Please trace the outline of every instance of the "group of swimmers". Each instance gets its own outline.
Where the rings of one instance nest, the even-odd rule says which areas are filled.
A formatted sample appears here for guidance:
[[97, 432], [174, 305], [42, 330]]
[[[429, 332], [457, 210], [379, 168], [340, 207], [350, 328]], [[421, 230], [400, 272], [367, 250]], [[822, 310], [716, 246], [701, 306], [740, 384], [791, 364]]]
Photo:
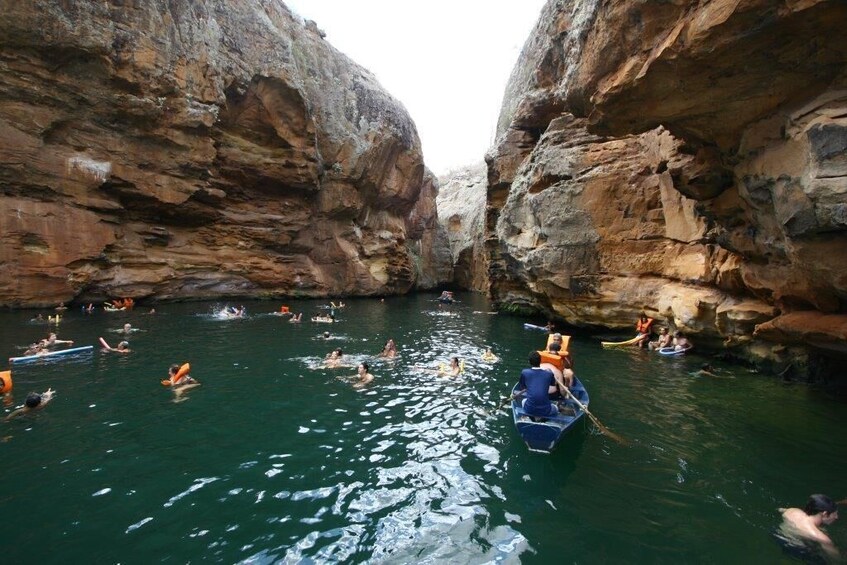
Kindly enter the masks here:
[[670, 330], [666, 327], [659, 328], [658, 333], [658, 338], [655, 340], [651, 340], [654, 320], [642, 312], [639, 317], [636, 323], [636, 327], [637, 335], [634, 344], [641, 348], [647, 347], [650, 351], [672, 348], [676, 352], [681, 352], [692, 348], [694, 346], [681, 331], [676, 331], [671, 334]]

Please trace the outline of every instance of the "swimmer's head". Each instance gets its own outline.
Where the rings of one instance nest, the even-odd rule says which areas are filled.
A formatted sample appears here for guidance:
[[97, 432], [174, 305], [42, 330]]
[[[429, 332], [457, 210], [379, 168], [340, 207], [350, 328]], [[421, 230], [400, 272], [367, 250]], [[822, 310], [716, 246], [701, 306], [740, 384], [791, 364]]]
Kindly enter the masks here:
[[125, 331], [129, 331], [131, 328], [131, 324], [127, 323], [123, 325], [123, 327]]
[[329, 338], [331, 334], [330, 333], [329, 331], [325, 331], [323, 334], [324, 339], [325, 338]]
[[128, 348], [129, 344], [127, 341], [122, 341], [116, 346], [120, 349]]
[[359, 366], [362, 370], [363, 368], [364, 373], [368, 373], [369, 371], [369, 364], [365, 362], [361, 362]]
[[31, 408], [35, 408], [41, 403], [42, 399], [41, 395], [34, 392], [32, 392], [27, 395], [25, 402], [26, 407]]
[[831, 514], [837, 512], [837, 504], [830, 498], [822, 494], [813, 494], [810, 497], [803, 511], [808, 515], [813, 516], [820, 513]]
[[174, 375], [179, 371], [180, 367], [180, 365], [176, 364], [172, 364], [174, 365], [171, 365], [168, 371], [170, 375]]

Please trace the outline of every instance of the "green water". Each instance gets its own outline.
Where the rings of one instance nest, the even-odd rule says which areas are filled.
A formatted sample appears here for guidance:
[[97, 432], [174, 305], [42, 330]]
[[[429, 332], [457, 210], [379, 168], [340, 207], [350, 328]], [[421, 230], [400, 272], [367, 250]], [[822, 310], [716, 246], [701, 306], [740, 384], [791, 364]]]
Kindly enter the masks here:
[[[101, 335], [114, 345], [120, 338], [113, 331], [128, 322], [140, 330], [129, 336], [133, 353], [126, 356], [101, 352], [14, 367], [15, 389], [4, 410], [22, 403], [27, 391], [54, 388], [58, 395], [48, 407], [2, 425], [4, 563], [309, 561], [663, 563], [698, 562], [791, 562], [771, 537], [779, 506], [801, 505], [812, 491], [843, 499], [847, 417], [844, 406], [802, 386], [789, 386], [737, 367], [715, 365], [724, 379], [691, 376], [704, 360], [696, 355], [672, 360], [633, 350], [603, 351], [596, 336], [575, 336], [573, 342], [577, 373], [591, 394], [591, 411], [631, 443], [621, 446], [587, 426], [567, 438], [552, 455], [530, 454], [515, 432], [509, 412], [484, 416], [512, 386], [530, 348], [543, 346], [544, 334], [522, 330], [523, 319], [485, 313], [490, 307], [483, 297], [468, 295], [447, 311], [439, 311], [432, 295], [376, 300], [349, 300], [334, 326], [305, 322], [297, 326], [270, 314], [278, 303], [248, 301], [246, 319], [224, 320], [212, 315], [223, 303], [160, 304], [156, 314], [67, 312], [58, 336], [94, 346]], [[0, 314], [0, 340], [8, 356], [21, 354], [19, 347], [46, 335], [49, 327], [29, 323], [32, 311]], [[334, 347], [340, 347], [356, 361], [371, 360], [375, 383], [363, 392], [336, 378], [355, 369], [310, 369]], [[159, 384], [171, 363], [191, 361], [193, 376], [203, 383], [177, 403], [172, 392]], [[456, 354], [467, 360], [463, 378], [447, 381], [413, 369], [416, 364], [435, 366]], [[400, 356], [394, 361], [371, 359], [388, 337], [396, 340]], [[292, 310], [317, 314], [319, 301], [291, 301]], [[829, 530], [836, 543], [847, 548], [844, 525], [837, 521]], [[490, 366], [478, 360], [487, 344], [503, 359]], [[327, 341], [315, 337], [329, 328], [338, 339]]]

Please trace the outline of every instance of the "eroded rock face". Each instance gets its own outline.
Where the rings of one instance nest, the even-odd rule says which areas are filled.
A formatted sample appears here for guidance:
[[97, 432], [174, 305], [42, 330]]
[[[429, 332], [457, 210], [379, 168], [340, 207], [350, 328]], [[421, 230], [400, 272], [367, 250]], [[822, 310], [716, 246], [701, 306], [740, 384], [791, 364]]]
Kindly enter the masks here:
[[453, 281], [461, 287], [481, 292], [488, 292], [488, 277], [483, 238], [486, 206], [487, 177], [485, 164], [482, 162], [450, 172], [439, 179], [440, 190], [437, 200], [439, 221], [446, 229], [454, 268]]
[[[821, 324], [843, 324], [847, 294], [847, 133], [847, 45], [841, 32], [847, 24], [847, 4], [822, 1], [773, 2], [573, 2], [549, 1], [511, 77], [498, 126], [498, 140], [487, 156], [489, 212], [486, 223], [492, 296], [505, 304], [554, 313], [573, 324], [628, 328], [642, 309], [663, 323], [692, 334], [694, 343], [728, 347], [741, 356], [774, 361], [777, 368], [807, 354], [841, 354], [835, 332], [823, 340]], [[793, 313], [803, 311], [816, 315], [814, 326], [804, 330], [810, 319]]]
[[0, 15], [0, 230], [3, 234], [0, 305], [43, 305], [75, 299], [88, 301], [113, 296], [164, 299], [191, 297], [402, 293], [416, 286], [434, 286], [449, 276], [445, 235], [436, 221], [434, 185], [423, 164], [418, 135], [406, 111], [381, 88], [372, 75], [332, 48], [314, 24], [306, 26], [280, 2], [255, 0], [58, 2], [3, 2]]

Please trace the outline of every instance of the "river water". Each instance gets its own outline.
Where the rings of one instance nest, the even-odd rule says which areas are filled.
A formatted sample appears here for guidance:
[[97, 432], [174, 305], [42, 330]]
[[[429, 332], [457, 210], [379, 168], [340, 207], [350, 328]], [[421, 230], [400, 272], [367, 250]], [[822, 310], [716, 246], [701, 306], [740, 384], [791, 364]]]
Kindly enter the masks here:
[[[336, 324], [291, 323], [270, 314], [280, 304], [248, 301], [245, 319], [223, 319], [215, 315], [225, 303], [164, 304], [151, 316], [144, 308], [118, 313], [69, 311], [59, 326], [59, 337], [94, 346], [101, 335], [114, 346], [125, 322], [138, 329], [129, 336], [132, 354], [94, 353], [14, 366], [15, 388], [4, 409], [7, 413], [32, 390], [56, 389], [56, 399], [42, 409], [1, 424], [3, 562], [302, 562], [571, 562], [575, 563], [792, 562], [772, 537], [780, 506], [801, 505], [813, 491], [843, 499], [847, 417], [843, 404], [806, 387], [714, 362], [718, 377], [696, 376], [704, 357], [666, 358], [635, 350], [602, 350], [597, 336], [576, 335], [571, 342], [578, 374], [591, 394], [591, 412], [630, 443], [621, 446], [585, 424], [549, 455], [530, 453], [515, 432], [508, 410], [489, 414], [514, 383], [530, 349], [544, 346], [543, 333], [523, 330], [523, 319], [490, 313], [485, 298], [468, 294], [452, 307], [439, 309], [433, 293], [401, 298], [348, 300]], [[30, 322], [33, 310], [0, 313], [0, 342], [9, 356], [21, 354], [21, 346], [46, 335], [50, 327]], [[338, 346], [355, 361], [370, 361], [374, 384], [360, 391], [337, 377], [355, 374], [354, 368], [314, 369], [326, 353]], [[202, 383], [179, 400], [160, 383], [170, 364], [191, 361], [193, 376]], [[415, 366], [435, 367], [456, 354], [465, 360], [465, 372], [459, 379], [439, 379]], [[396, 341], [400, 355], [393, 362], [373, 358], [388, 337]], [[295, 300], [287, 304], [307, 318], [321, 311], [319, 301]], [[847, 545], [844, 523], [829, 528], [836, 544]], [[479, 359], [487, 345], [502, 359], [489, 365]], [[327, 329], [334, 339], [318, 338]]]

